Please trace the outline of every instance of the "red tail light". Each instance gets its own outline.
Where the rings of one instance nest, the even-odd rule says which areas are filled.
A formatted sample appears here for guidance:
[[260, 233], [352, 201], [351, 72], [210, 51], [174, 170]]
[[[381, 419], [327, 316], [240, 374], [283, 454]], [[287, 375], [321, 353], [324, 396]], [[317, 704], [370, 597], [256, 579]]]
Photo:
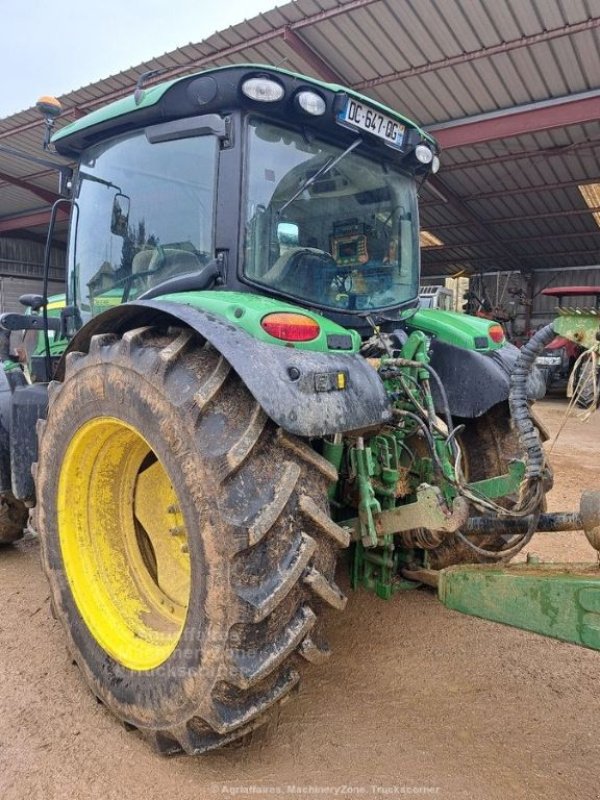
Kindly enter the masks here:
[[505, 338], [504, 331], [501, 325], [496, 324], [489, 327], [488, 332], [489, 337], [493, 342], [498, 344], [503, 342]]
[[261, 322], [261, 327], [269, 334], [275, 338], [286, 341], [295, 342], [299, 342], [310, 341], [318, 337], [320, 330], [319, 324], [311, 318], [305, 315], [288, 312], [279, 312], [266, 315]]

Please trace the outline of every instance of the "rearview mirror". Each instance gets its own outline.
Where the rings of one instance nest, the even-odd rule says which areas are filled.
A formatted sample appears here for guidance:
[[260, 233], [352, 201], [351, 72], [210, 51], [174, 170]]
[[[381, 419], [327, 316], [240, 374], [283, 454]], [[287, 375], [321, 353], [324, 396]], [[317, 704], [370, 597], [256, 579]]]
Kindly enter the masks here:
[[122, 237], [126, 237], [128, 233], [128, 226], [129, 214], [130, 198], [119, 192], [114, 195], [111, 219], [111, 232], [115, 235]]

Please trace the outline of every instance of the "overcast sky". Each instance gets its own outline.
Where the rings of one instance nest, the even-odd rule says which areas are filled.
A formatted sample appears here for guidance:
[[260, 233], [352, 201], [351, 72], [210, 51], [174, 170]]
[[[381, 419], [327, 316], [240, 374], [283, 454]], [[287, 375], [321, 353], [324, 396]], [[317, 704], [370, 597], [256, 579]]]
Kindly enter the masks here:
[[33, 106], [40, 95], [48, 94], [57, 96], [104, 78], [183, 45], [199, 42], [215, 32], [279, 5], [283, 5], [285, 0], [131, 0], [53, 0], [49, 2], [19, 2], [0, 0], [2, 40], [0, 46], [0, 118]]

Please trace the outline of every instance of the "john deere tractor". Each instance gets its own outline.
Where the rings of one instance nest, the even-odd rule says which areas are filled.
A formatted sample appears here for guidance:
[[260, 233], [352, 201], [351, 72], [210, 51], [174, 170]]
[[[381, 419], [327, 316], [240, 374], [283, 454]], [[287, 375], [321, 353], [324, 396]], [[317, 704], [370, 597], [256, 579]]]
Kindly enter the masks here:
[[[330, 654], [321, 625], [328, 611], [342, 612], [347, 601], [334, 576], [341, 557], [349, 568], [351, 585], [387, 597], [423, 584], [435, 584], [447, 605], [498, 619], [499, 595], [512, 601], [506, 621], [526, 626], [557, 582], [534, 592], [513, 587], [514, 569], [503, 564], [539, 530], [584, 527], [598, 535], [598, 502], [590, 493], [578, 514], [545, 515], [543, 498], [552, 481], [529, 404], [544, 389], [533, 368], [539, 341], [519, 354], [496, 323], [446, 311], [419, 309], [418, 187], [440, 166], [435, 140], [405, 117], [349, 89], [270, 67], [236, 64], [146, 88], [62, 128], [52, 137], [55, 151], [78, 165], [62, 184], [71, 211], [65, 304], [50, 315], [46, 295], [26, 300], [38, 312], [4, 318], [8, 329], [37, 328], [46, 341], [30, 358], [28, 374], [3, 372], [1, 485], [5, 506], [0, 537], [14, 540], [32, 506], [55, 615], [66, 632], [69, 648], [94, 694], [123, 722], [140, 730], [162, 753], [201, 753], [241, 737], [262, 723], [298, 684], [306, 662], [322, 663]], [[549, 635], [593, 640], [574, 617], [596, 615], [595, 573], [569, 579], [581, 600], [564, 603], [574, 618]], [[516, 576], [526, 581], [549, 580], [530, 566]]]

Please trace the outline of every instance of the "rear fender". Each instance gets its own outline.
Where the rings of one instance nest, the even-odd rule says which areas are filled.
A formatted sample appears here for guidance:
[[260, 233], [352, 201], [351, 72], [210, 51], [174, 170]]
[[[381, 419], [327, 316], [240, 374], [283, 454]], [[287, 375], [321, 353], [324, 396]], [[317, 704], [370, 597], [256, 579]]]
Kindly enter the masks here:
[[223, 318], [188, 305], [160, 300], [141, 300], [110, 309], [94, 318], [79, 330], [69, 345], [57, 370], [59, 381], [64, 375], [64, 360], [69, 351], [87, 351], [92, 335], [113, 332], [120, 335], [129, 329], [150, 324], [183, 324], [195, 330], [223, 355], [270, 418], [286, 431], [304, 437], [320, 437], [340, 432], [363, 431], [378, 427], [391, 420], [391, 407], [383, 385], [376, 371], [360, 355], [314, 352], [261, 342]]
[[[507, 343], [502, 347], [489, 353], [482, 353], [449, 344], [438, 339], [433, 339], [431, 347], [431, 365], [439, 375], [446, 391], [451, 415], [465, 418], [475, 418], [482, 415], [495, 405], [508, 399], [510, 388], [510, 376], [520, 350], [513, 345]], [[545, 393], [545, 382], [535, 367], [528, 382], [528, 397], [533, 400], [541, 399]], [[432, 388], [437, 410], [442, 411], [441, 399], [434, 381]]]

